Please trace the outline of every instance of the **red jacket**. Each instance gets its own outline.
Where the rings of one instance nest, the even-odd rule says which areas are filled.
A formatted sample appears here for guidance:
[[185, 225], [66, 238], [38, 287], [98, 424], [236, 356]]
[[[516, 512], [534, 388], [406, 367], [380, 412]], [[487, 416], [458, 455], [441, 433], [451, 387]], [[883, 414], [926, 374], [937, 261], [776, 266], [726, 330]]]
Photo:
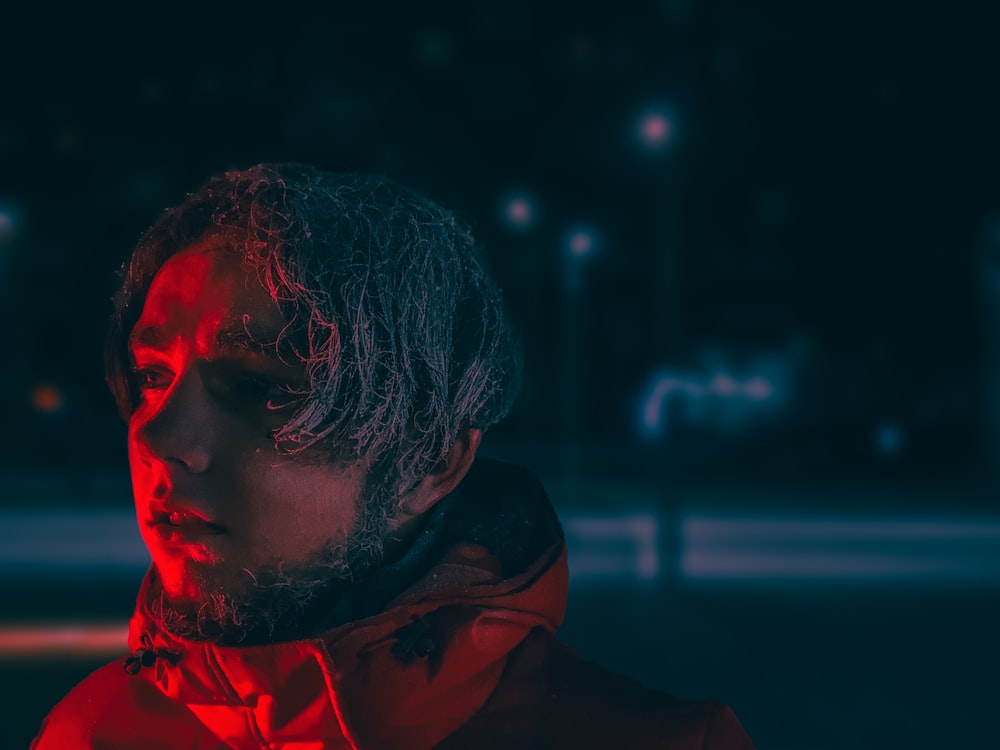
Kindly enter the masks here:
[[729, 707], [715, 702], [688, 702], [649, 689], [580, 658], [552, 635], [562, 620], [568, 585], [565, 546], [555, 516], [537, 481], [521, 469], [480, 459], [459, 489], [440, 504], [411, 553], [361, 587], [350, 608], [356, 617], [311, 639], [256, 647], [223, 647], [180, 640], [157, 628], [146, 607], [156, 583], [154, 574], [147, 575], [130, 628], [131, 655], [92, 673], [49, 713], [33, 746], [38, 750], [73, 750], [77, 748], [355, 748], [359, 750], [438, 750], [521, 748], [660, 748], [712, 750], [748, 750], [753, 747]]

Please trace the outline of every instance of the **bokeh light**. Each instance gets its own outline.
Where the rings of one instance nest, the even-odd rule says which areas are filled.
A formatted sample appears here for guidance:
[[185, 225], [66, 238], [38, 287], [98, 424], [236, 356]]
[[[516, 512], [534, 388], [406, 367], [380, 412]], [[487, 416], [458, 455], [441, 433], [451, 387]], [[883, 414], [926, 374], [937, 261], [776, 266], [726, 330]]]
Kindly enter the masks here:
[[531, 194], [521, 191], [507, 193], [501, 199], [499, 205], [500, 222], [507, 228], [513, 230], [526, 230], [536, 226], [539, 211], [537, 201]]
[[750, 379], [743, 384], [743, 393], [749, 398], [757, 400], [765, 400], [771, 398], [774, 393], [774, 388], [771, 382], [767, 378], [758, 376]]
[[873, 431], [873, 440], [875, 451], [884, 458], [895, 458], [902, 454], [906, 447], [906, 435], [902, 426], [893, 421], [887, 421], [876, 425]]
[[566, 250], [571, 257], [579, 258], [583, 258], [591, 256], [597, 251], [599, 244], [599, 235], [592, 227], [584, 226], [577, 226], [568, 230], [565, 236], [564, 245]]
[[30, 400], [33, 408], [42, 413], [53, 413], [58, 411], [62, 408], [65, 399], [62, 391], [58, 388], [50, 384], [39, 384], [33, 388], [30, 394]]
[[717, 408], [705, 410], [687, 409], [689, 419], [694, 419], [700, 414], [703, 425], [721, 432], [734, 432], [763, 417], [758, 408], [768, 401], [774, 407], [775, 385], [768, 377], [757, 375], [741, 380], [725, 372], [718, 372], [710, 377], [702, 377], [695, 373], [665, 372], [657, 375], [642, 398], [639, 425], [641, 433], [648, 438], [656, 438], [670, 431], [671, 425], [667, 424], [669, 402], [675, 398], [690, 408], [697, 403], [714, 400]]
[[0, 246], [13, 242], [16, 238], [21, 228], [20, 212], [14, 205], [0, 200]]
[[674, 118], [669, 114], [661, 109], [649, 109], [639, 115], [636, 125], [636, 138], [639, 145], [646, 150], [655, 151], [662, 150], [674, 140], [676, 126]]

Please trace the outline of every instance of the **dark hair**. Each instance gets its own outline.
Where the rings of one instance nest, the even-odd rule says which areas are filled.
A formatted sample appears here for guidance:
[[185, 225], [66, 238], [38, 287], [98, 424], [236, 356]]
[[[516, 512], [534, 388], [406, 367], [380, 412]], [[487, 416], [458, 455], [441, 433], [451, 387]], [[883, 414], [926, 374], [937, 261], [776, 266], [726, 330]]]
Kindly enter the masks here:
[[256, 274], [280, 305], [288, 321], [281, 350], [291, 352], [306, 365], [307, 386], [297, 396], [293, 416], [274, 436], [279, 449], [291, 453], [319, 449], [334, 461], [370, 460], [375, 473], [404, 489], [416, 483], [446, 456], [461, 428], [487, 428], [509, 413], [521, 376], [519, 343], [504, 313], [501, 295], [469, 230], [450, 213], [422, 195], [379, 176], [329, 173], [298, 164], [265, 164], [216, 176], [176, 207], [167, 210], [143, 236], [122, 271], [106, 351], [107, 382], [126, 421], [138, 402], [137, 386], [129, 367], [128, 337], [140, 315], [153, 277], [171, 255], [196, 243], [211, 242], [240, 253], [247, 271]]

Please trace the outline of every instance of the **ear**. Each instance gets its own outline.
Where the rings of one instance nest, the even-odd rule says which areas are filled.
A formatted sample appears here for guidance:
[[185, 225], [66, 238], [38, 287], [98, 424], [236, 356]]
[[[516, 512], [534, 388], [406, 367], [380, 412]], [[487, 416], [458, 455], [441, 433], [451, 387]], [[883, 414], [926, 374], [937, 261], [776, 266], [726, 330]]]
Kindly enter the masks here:
[[413, 518], [421, 515], [430, 510], [436, 502], [453, 491], [465, 476], [473, 461], [482, 437], [482, 430], [474, 428], [465, 428], [459, 432], [447, 456], [435, 467], [434, 472], [427, 476], [400, 500], [400, 516]]

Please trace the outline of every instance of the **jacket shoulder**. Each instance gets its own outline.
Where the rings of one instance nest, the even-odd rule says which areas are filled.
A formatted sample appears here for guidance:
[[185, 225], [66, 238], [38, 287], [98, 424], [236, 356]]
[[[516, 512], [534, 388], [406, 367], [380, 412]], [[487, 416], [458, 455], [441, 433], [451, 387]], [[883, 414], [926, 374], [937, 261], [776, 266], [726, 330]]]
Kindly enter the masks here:
[[550, 680], [550, 707], [562, 733], [577, 732], [575, 747], [581, 747], [594, 736], [601, 735], [612, 745], [631, 748], [670, 748], [700, 750], [753, 750], [752, 743], [730, 707], [718, 701], [689, 700], [648, 688], [633, 678], [607, 669], [583, 658], [572, 649], [556, 640], [550, 633], [533, 644], [526, 644], [527, 648], [539, 651], [541, 658], [548, 661], [547, 673]]
[[90, 739], [91, 729], [112, 705], [120, 703], [118, 696], [125, 688], [125, 674], [119, 662], [113, 662], [94, 671], [72, 689], [43, 719], [39, 733], [32, 745], [32, 749], [45, 750], [63, 747], [68, 748], [91, 747]]
[[31, 746], [31, 750], [75, 750], [79, 748], [110, 747], [176, 747], [177, 730], [184, 736], [183, 728], [193, 717], [184, 706], [168, 701], [145, 674], [132, 676], [124, 672], [121, 658], [96, 670], [77, 685], [55, 706], [43, 720], [38, 734]]
[[689, 701], [644, 686], [632, 678], [611, 671], [580, 657], [574, 650], [556, 640], [553, 634], [537, 629], [512, 653], [500, 684], [480, 713], [442, 748], [493, 747], [491, 743], [481, 744], [480, 732], [496, 738], [496, 747], [555, 748], [625, 748], [637, 750], [668, 748], [675, 750], [753, 750], [753, 745], [729, 706], [715, 701]]

